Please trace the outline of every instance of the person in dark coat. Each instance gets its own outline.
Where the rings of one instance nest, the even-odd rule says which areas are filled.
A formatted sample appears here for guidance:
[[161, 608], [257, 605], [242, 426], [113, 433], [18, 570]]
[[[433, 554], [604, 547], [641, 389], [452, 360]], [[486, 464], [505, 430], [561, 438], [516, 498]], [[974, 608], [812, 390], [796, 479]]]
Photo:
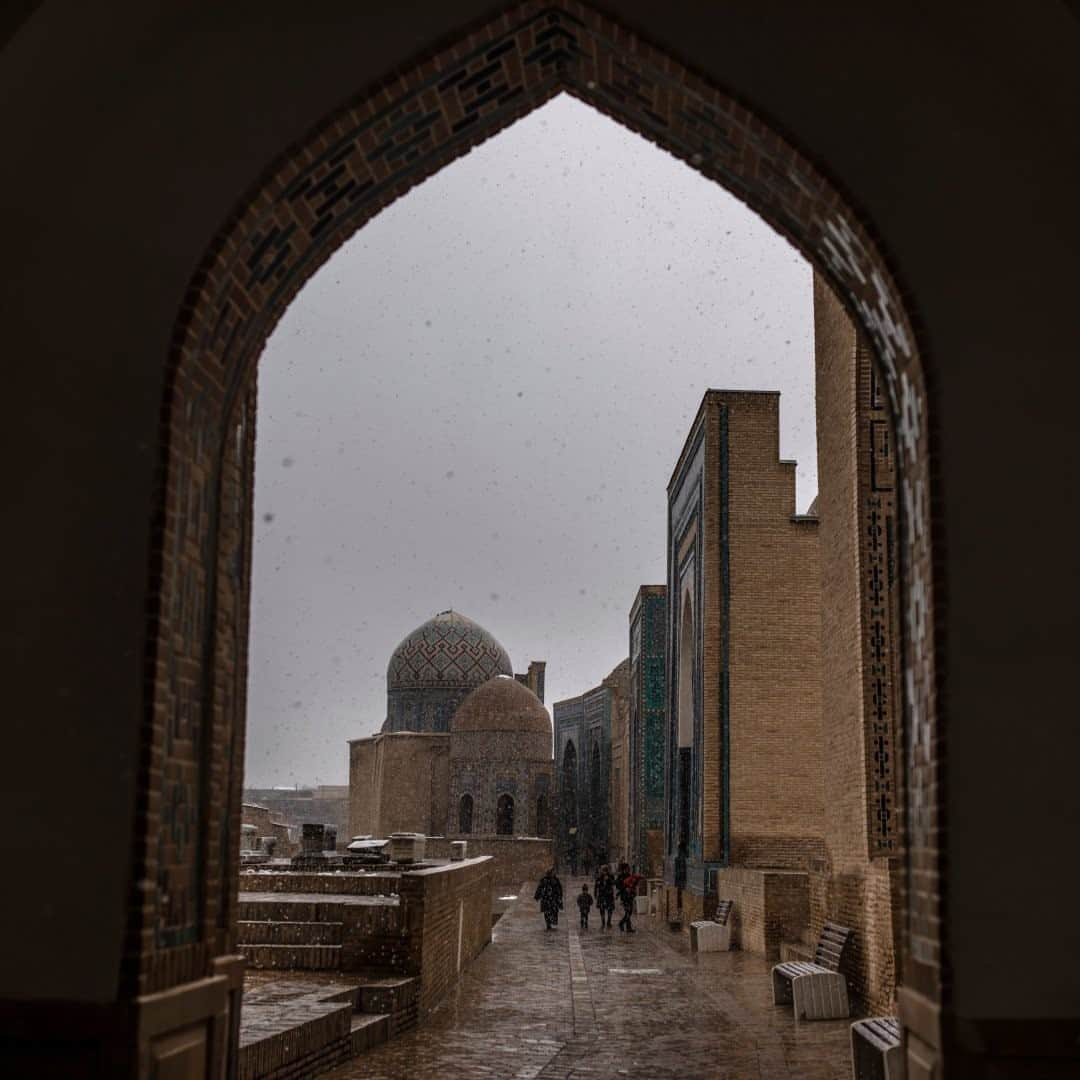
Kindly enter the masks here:
[[562, 888], [553, 867], [543, 875], [534, 894], [534, 899], [539, 902], [541, 911], [544, 917], [547, 930], [551, 930], [558, 920], [558, 911], [562, 904]]
[[620, 899], [623, 909], [623, 916], [618, 924], [621, 931], [633, 933], [632, 918], [640, 876], [632, 872], [628, 863], [624, 862], [620, 864], [617, 879], [617, 885]]
[[579, 908], [580, 918], [580, 926], [583, 930], [588, 928], [589, 913], [594, 901], [589, 892], [588, 885], [583, 883], [581, 892], [577, 897], [577, 904]]
[[601, 917], [601, 927], [610, 929], [612, 915], [615, 905], [615, 882], [609, 867], [605, 865], [601, 869], [594, 884], [595, 901]]
[[539, 902], [545, 930], [550, 930], [558, 916], [558, 893], [555, 887], [555, 874], [554, 869], [548, 869], [544, 874], [532, 898]]

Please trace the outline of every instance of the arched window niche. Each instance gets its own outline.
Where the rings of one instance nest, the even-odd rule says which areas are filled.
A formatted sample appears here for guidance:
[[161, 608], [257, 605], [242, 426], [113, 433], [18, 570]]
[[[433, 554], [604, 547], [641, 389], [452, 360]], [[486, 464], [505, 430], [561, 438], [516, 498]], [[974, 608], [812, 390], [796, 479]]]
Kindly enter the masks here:
[[501, 835], [513, 836], [514, 830], [515, 803], [511, 795], [504, 793], [498, 797], [496, 816], [496, 834]]
[[458, 818], [458, 831], [462, 834], [471, 834], [473, 830], [473, 824], [474, 802], [471, 794], [466, 793], [462, 795], [459, 801]]

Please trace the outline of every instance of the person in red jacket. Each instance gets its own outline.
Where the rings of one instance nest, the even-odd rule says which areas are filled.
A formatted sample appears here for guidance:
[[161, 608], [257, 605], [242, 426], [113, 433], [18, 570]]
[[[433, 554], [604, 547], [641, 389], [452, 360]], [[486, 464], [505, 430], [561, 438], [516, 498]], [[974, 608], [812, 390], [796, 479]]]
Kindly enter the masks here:
[[638, 884], [641, 880], [641, 876], [632, 872], [628, 863], [622, 862], [617, 875], [617, 882], [619, 897], [623, 907], [623, 916], [618, 924], [621, 931], [635, 932], [632, 922], [632, 918]]

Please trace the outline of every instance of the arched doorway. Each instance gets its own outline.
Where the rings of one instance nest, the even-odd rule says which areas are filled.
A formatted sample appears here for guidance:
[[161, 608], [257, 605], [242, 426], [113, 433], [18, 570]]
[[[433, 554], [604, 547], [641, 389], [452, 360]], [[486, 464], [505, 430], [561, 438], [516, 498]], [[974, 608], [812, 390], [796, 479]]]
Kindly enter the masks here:
[[536, 835], [540, 837], [546, 836], [548, 831], [548, 815], [547, 798], [543, 793], [537, 797], [536, 804], [536, 814], [535, 823]]
[[467, 793], [462, 795], [459, 801], [458, 830], [460, 834], [471, 834], [473, 830], [473, 818], [474, 804], [472, 794]]
[[496, 834], [509, 836], [514, 834], [515, 801], [512, 796], [507, 793], [503, 793], [498, 797], [496, 816]]
[[[162, 989], [201, 976], [211, 958], [231, 950], [235, 923], [236, 815], [241, 782], [250, 554], [255, 362], [278, 318], [313, 272], [368, 219], [426, 177], [560, 91], [573, 95], [647, 137], [738, 195], [815, 264], [873, 344], [901, 447], [905, 640], [907, 851], [911, 865], [937, 867], [944, 788], [938, 775], [927, 408], [922, 365], [900, 291], [867, 229], [823, 171], [729, 95], [593, 10], [567, 0], [555, 0], [541, 10], [528, 2], [471, 31], [467, 45], [453, 45], [348, 107], [283, 157], [268, 177], [241, 204], [210, 248], [181, 308], [162, 406], [163, 437], [148, 592], [149, 624], [145, 658], [147, 717], [139, 783], [162, 808], [160, 835], [191, 834], [194, 843], [158, 846], [157, 821], [137, 834], [132, 861], [157, 888], [150, 902], [132, 898], [125, 969], [144, 989]], [[941, 962], [938, 885], [917, 889], [908, 875], [907, 958], [920, 986], [938, 986]], [[192, 905], [168, 904], [165, 898], [188, 894], [204, 882], [220, 882]], [[537, 48], [537, 34], [557, 34], [563, 46]], [[166, 730], [159, 717], [199, 738]]]

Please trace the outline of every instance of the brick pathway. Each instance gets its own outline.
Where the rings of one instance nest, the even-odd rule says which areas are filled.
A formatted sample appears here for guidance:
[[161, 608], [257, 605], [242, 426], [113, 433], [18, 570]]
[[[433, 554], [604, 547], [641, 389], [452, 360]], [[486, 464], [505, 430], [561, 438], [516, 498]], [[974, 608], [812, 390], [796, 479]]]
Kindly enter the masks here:
[[[644, 918], [636, 935], [600, 930], [595, 910], [588, 931], [580, 931], [569, 901], [557, 931], [546, 932], [529, 887], [495, 928], [494, 939], [436, 1011], [417, 1029], [327, 1074], [333, 1077], [395, 1080], [425, 1076], [513, 1078], [517, 1080], [618, 1077], [747, 1080], [851, 1080], [847, 1021], [795, 1024], [790, 1010], [771, 1005], [768, 961], [746, 953], [690, 954], [685, 936], [648, 928]], [[569, 899], [580, 889], [580, 882], [563, 881]]]

